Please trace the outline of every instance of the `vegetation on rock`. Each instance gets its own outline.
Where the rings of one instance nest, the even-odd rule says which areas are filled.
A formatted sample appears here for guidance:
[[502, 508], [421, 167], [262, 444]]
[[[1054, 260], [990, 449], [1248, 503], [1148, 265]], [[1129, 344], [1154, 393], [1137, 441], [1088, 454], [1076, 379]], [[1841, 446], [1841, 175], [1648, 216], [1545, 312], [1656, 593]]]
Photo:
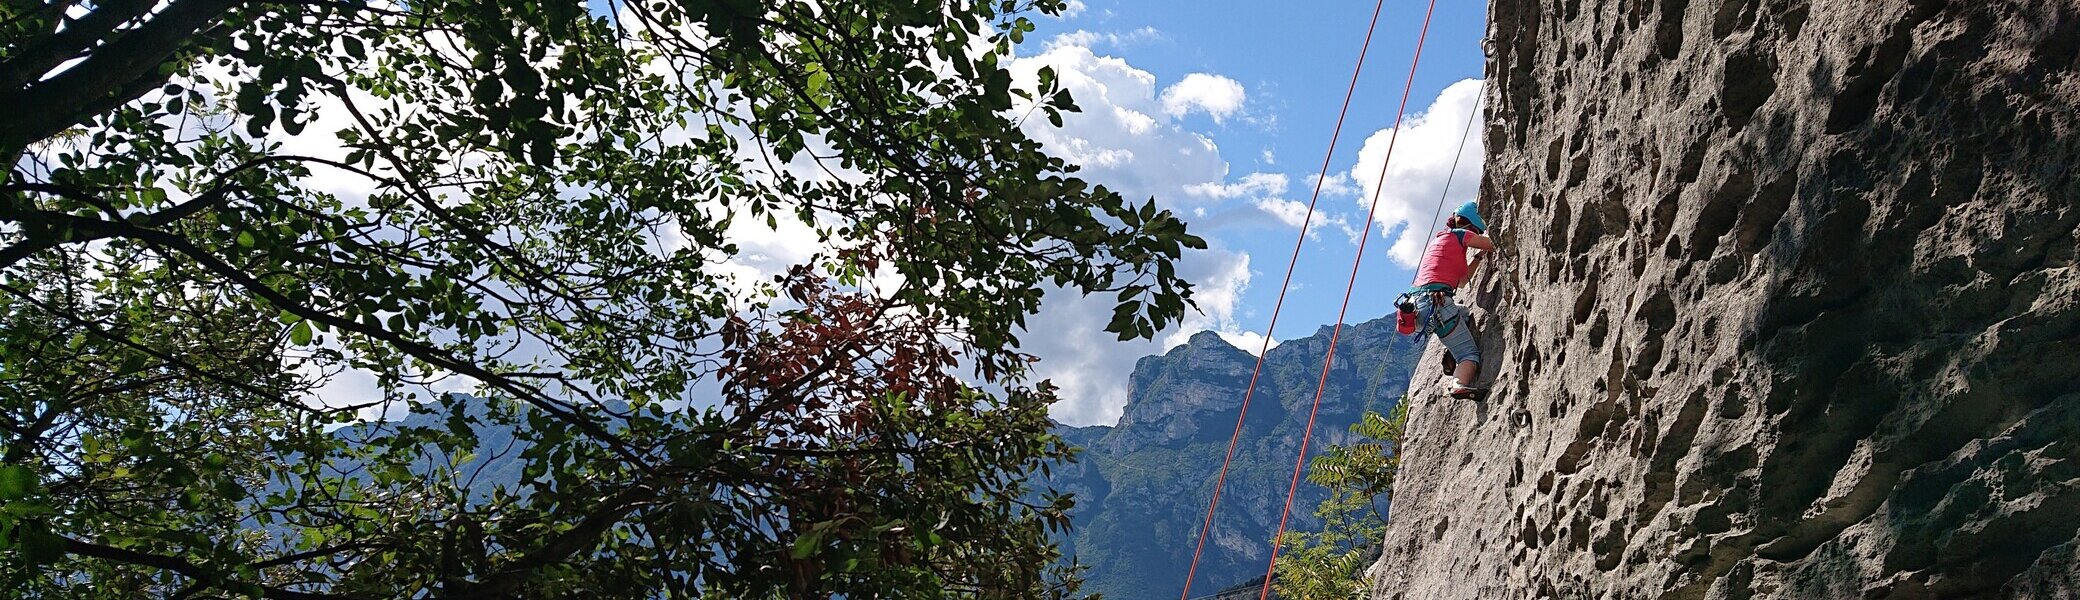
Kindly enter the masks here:
[[1291, 600], [1356, 600], [1368, 596], [1371, 583], [1361, 575], [1378, 556], [1386, 526], [1386, 517], [1379, 509], [1379, 502], [1388, 500], [1400, 462], [1399, 452], [1407, 416], [1405, 397], [1387, 416], [1369, 410], [1349, 429], [1359, 439], [1356, 443], [1335, 445], [1311, 462], [1307, 478], [1313, 484], [1327, 488], [1330, 496], [1316, 507], [1314, 514], [1324, 522], [1320, 532], [1289, 532], [1284, 539], [1272, 585], [1279, 597]]

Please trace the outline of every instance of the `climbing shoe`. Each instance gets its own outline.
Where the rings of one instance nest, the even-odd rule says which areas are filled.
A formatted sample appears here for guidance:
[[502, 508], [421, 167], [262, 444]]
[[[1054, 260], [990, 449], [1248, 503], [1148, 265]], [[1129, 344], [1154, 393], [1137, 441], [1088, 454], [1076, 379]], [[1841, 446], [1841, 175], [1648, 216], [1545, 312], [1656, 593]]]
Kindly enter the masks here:
[[1451, 386], [1449, 394], [1452, 398], [1464, 400], [1467, 399], [1477, 399], [1484, 395], [1484, 390], [1480, 388], [1455, 384]]

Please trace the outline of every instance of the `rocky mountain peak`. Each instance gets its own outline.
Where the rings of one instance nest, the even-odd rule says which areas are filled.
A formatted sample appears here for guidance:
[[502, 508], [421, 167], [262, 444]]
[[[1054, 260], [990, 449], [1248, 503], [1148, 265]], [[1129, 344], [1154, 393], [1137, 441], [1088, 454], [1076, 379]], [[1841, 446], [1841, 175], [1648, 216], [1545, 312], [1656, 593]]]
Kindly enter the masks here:
[[[1177, 594], [1216, 476], [1232, 435], [1256, 358], [1212, 333], [1200, 333], [1162, 355], [1141, 358], [1131, 379], [1129, 402], [1116, 426], [1057, 429], [1068, 440], [1088, 449], [1076, 463], [1057, 469], [1051, 484], [1077, 498], [1072, 534], [1064, 542], [1066, 552], [1092, 567], [1089, 589], [1110, 598], [1154, 598]], [[1268, 539], [1275, 525], [1328, 345], [1327, 329], [1319, 335], [1289, 340], [1268, 352], [1250, 408], [1194, 589], [1215, 590], [1261, 574], [1269, 553]], [[1389, 410], [1400, 396], [1424, 340], [1395, 334], [1389, 320], [1345, 326], [1314, 436], [1315, 449], [1348, 440], [1347, 428], [1364, 410]], [[1293, 517], [1295, 531], [1320, 527], [1307, 509], [1323, 499], [1318, 487], [1302, 486]]]

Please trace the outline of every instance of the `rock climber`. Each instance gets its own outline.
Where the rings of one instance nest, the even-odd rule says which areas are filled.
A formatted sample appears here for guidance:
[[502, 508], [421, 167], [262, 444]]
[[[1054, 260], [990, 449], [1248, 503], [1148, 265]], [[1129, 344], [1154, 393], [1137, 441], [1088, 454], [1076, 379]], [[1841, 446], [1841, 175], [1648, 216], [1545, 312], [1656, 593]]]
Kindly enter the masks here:
[[[1468, 201], [1454, 210], [1445, 223], [1445, 229], [1435, 234], [1427, 245], [1412, 288], [1395, 301], [1401, 314], [1399, 328], [1403, 334], [1416, 333], [1418, 322], [1441, 342], [1456, 364], [1453, 368], [1455, 380], [1449, 392], [1453, 398], [1466, 399], [1478, 397], [1481, 391], [1474, 383], [1480, 367], [1481, 355], [1470, 327], [1468, 309], [1453, 299], [1454, 293], [1494, 248], [1492, 240], [1485, 235], [1485, 223], [1478, 213], [1476, 202]], [[1469, 249], [1481, 251], [1473, 253], [1469, 262]]]

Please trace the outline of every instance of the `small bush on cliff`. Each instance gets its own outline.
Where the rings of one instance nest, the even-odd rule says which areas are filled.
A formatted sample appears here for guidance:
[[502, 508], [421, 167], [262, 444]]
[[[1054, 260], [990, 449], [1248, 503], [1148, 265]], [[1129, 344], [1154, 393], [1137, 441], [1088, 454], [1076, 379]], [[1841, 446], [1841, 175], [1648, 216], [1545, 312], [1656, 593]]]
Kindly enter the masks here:
[[1329, 489], [1331, 495], [1314, 510], [1325, 524], [1320, 533], [1296, 533], [1286, 536], [1272, 586], [1280, 597], [1295, 600], [1330, 600], [1362, 598], [1368, 585], [1361, 576], [1364, 567], [1378, 556], [1380, 541], [1386, 526], [1385, 515], [1378, 510], [1378, 502], [1389, 496], [1399, 464], [1398, 456], [1406, 419], [1405, 397], [1387, 416], [1368, 410], [1350, 430], [1362, 439], [1358, 443], [1332, 446], [1327, 453], [1312, 461], [1308, 481]]

